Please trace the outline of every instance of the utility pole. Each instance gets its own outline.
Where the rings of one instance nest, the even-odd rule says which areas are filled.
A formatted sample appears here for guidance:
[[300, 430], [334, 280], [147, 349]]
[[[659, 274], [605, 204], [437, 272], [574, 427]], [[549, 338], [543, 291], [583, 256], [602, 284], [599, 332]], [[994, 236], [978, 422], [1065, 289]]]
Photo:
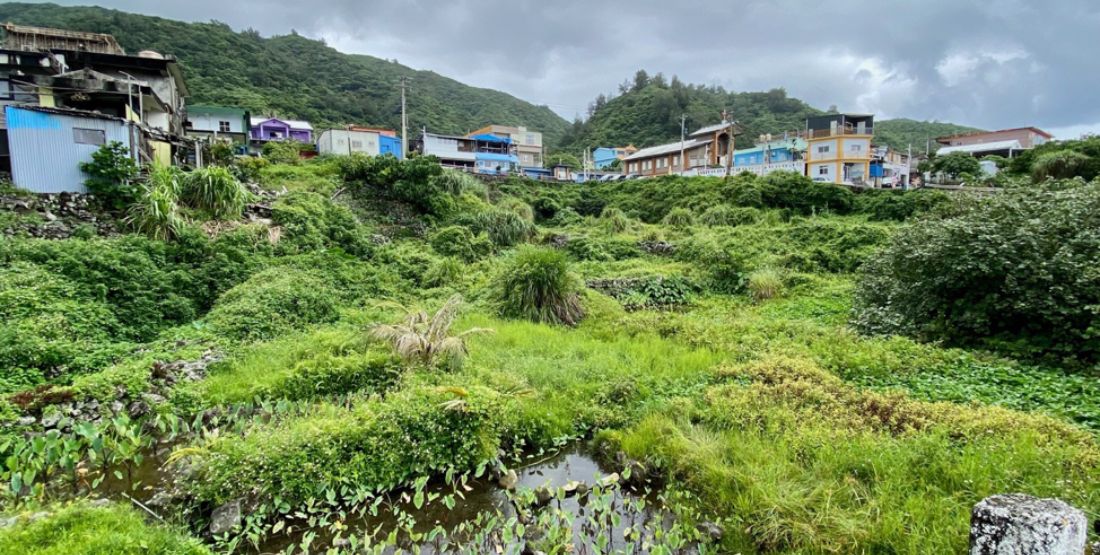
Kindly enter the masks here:
[[686, 126], [686, 114], [682, 114], [681, 119], [681, 134], [680, 157], [679, 159], [680, 163], [680, 173], [684, 173], [686, 171], [685, 148]]
[[407, 159], [409, 151], [408, 147], [407, 126], [408, 128], [407, 110], [406, 91], [408, 84], [408, 78], [403, 76], [400, 80], [401, 96], [401, 108], [402, 130], [402, 152], [401, 159]]
[[729, 178], [732, 172], [733, 150], [733, 130], [732, 119], [727, 109], [722, 111], [722, 122], [728, 126], [724, 128], [728, 133], [728, 138], [726, 156], [726, 166], [725, 177]]

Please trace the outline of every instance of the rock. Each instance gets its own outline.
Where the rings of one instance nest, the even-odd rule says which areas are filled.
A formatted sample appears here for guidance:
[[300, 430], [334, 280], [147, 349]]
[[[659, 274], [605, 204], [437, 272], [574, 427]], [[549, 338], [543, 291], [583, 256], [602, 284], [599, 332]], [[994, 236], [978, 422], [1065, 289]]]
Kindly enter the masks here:
[[49, 517], [50, 513], [45, 511], [41, 511], [31, 514], [27, 519], [29, 523], [44, 519]]
[[11, 527], [15, 526], [18, 522], [18, 517], [10, 517], [8, 518], [0, 519], [0, 529]]
[[44, 428], [50, 429], [55, 428], [61, 419], [61, 415], [56, 412], [52, 412], [42, 416], [41, 423]]
[[147, 414], [150, 412], [150, 408], [145, 402], [141, 401], [135, 401], [130, 404], [128, 411], [129, 415], [133, 418], [138, 418]]
[[562, 489], [567, 497], [586, 494], [588, 490], [587, 484], [581, 481], [569, 481]]
[[339, 549], [350, 547], [351, 543], [349, 539], [345, 538], [338, 538], [332, 541], [332, 547]]
[[110, 404], [111, 412], [115, 415], [120, 414], [125, 408], [125, 404], [119, 400], [115, 400]]
[[43, 212], [43, 216], [47, 221], [52, 222], [56, 220], [57, 220], [57, 216], [55, 215], [47, 209]]
[[19, 418], [17, 422], [18, 426], [25, 427], [32, 426], [37, 423], [37, 419], [32, 416], [25, 416]]
[[994, 495], [978, 503], [972, 510], [970, 534], [970, 555], [1084, 555], [1087, 537], [1087, 519], [1084, 513], [1058, 499], [1041, 499], [1021, 494]]
[[510, 469], [499, 478], [498, 483], [500, 487], [509, 491], [515, 489], [515, 488], [519, 481], [517, 473], [513, 470]]
[[241, 510], [241, 500], [238, 499], [225, 504], [215, 509], [211, 515], [210, 532], [213, 535], [218, 535], [230, 531], [239, 525], [242, 517]]
[[607, 488], [612, 486], [616, 484], [620, 481], [620, 475], [617, 473], [613, 473], [609, 475], [602, 478], [598, 481], [598, 486]]
[[142, 399], [147, 405], [153, 406], [165, 403], [166, 401], [165, 397], [154, 393], [146, 393], [142, 395]]
[[640, 486], [645, 484], [649, 479], [649, 475], [648, 468], [643, 464], [637, 461], [631, 460], [624, 466], [630, 470], [630, 478], [626, 481], [630, 484]]
[[110, 500], [106, 498], [99, 498], [90, 502], [90, 506], [95, 507], [104, 507], [110, 505]]
[[546, 506], [555, 496], [555, 490], [549, 486], [540, 486], [534, 490], [535, 496], [535, 501], [537, 506]]
[[712, 542], [716, 543], [720, 541], [724, 535], [725, 532], [723, 527], [715, 522], [705, 521], [698, 524], [697, 530], [706, 536]]

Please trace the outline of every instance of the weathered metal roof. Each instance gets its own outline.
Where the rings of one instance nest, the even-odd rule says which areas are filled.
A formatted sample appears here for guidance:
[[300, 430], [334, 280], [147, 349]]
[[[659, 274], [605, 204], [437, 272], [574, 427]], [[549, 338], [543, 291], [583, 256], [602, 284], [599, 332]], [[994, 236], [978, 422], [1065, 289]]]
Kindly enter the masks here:
[[1024, 150], [1024, 148], [1018, 140], [1006, 140], [977, 144], [942, 147], [936, 151], [938, 155], [949, 154], [955, 152], [975, 153], [1008, 150]]
[[680, 151], [681, 149], [688, 150], [708, 144], [713, 141], [709, 139], [704, 140], [694, 139], [690, 139], [686, 141], [671, 143], [647, 148], [639, 150], [633, 154], [624, 158], [623, 161], [629, 161], [667, 154]]
[[313, 130], [312, 126], [309, 122], [301, 120], [293, 120], [276, 117], [271, 117], [255, 116], [250, 118], [250, 126], [255, 127], [265, 122], [275, 120], [286, 124], [293, 129], [298, 129]]

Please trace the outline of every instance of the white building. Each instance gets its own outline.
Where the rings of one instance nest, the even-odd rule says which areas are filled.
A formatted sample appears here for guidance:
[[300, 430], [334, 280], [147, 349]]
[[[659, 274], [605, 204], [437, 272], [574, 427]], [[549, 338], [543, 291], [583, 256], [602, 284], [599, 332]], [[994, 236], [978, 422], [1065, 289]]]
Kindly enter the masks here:
[[319, 135], [317, 145], [319, 154], [340, 154], [344, 155], [357, 154], [363, 154], [375, 156], [380, 154], [380, 136], [379, 132], [343, 130], [334, 129], [324, 131]]

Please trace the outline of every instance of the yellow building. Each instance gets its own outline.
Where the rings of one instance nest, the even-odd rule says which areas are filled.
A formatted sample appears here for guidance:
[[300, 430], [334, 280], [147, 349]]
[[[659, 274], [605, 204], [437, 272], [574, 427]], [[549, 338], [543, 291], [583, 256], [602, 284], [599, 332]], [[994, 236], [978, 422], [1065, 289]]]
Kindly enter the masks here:
[[851, 185], [864, 185], [870, 182], [870, 166], [873, 154], [871, 146], [873, 134], [873, 114], [828, 114], [807, 119], [806, 138], [807, 143], [806, 160], [806, 175], [815, 181]]

